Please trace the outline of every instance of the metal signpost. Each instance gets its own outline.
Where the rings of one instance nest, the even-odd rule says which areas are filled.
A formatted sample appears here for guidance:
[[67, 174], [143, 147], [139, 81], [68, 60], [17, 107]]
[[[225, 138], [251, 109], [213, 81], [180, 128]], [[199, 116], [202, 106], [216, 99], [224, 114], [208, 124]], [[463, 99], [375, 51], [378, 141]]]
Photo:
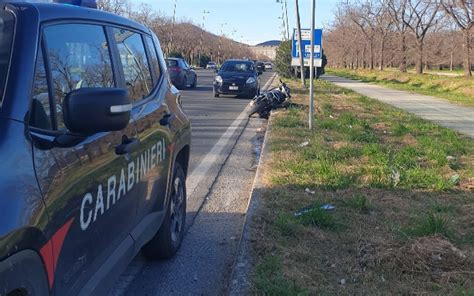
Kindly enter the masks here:
[[[322, 67], [322, 29], [314, 29], [315, 24], [314, 20], [315, 10], [315, 0], [313, 0], [312, 9], [313, 16], [311, 22], [311, 29], [301, 29], [301, 42], [303, 50], [304, 63], [304, 67], [309, 67], [310, 78], [309, 111], [309, 128], [313, 129], [314, 111], [314, 71], [315, 67]], [[301, 65], [300, 58], [300, 47], [297, 39], [298, 36], [297, 29], [294, 29], [292, 44], [292, 57], [291, 66], [298, 67]]]
[[[313, 127], [314, 113], [314, 70], [315, 48], [315, 36], [314, 32], [315, 24], [315, 5], [316, 0], [312, 0], [312, 8], [311, 27], [311, 31], [310, 52], [310, 88], [309, 105], [310, 103], [309, 110], [309, 127], [310, 131]], [[321, 45], [319, 48], [319, 55], [321, 60]], [[321, 64], [322, 66], [322, 59]], [[306, 53], [306, 48], [305, 51]]]

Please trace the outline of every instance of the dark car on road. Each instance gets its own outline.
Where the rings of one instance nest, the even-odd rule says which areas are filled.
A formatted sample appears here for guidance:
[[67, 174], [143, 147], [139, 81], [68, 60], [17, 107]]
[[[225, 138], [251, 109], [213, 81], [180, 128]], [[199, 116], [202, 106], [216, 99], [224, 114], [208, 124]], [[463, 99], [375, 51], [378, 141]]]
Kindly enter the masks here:
[[214, 97], [219, 97], [219, 95], [236, 95], [251, 98], [260, 93], [260, 82], [259, 75], [255, 68], [254, 62], [247, 60], [227, 60], [218, 71], [213, 84], [214, 88]]
[[190, 124], [181, 107], [180, 94], [167, 79], [165, 61], [157, 37], [147, 28], [131, 20], [94, 9], [53, 3], [0, 2], [0, 192], [0, 295], [106, 295], [108, 288], [139, 251], [151, 259], [172, 257], [177, 251], [183, 238], [186, 210], [186, 180], [190, 147]]
[[262, 74], [265, 70], [266, 72], [265, 65], [264, 63], [260, 61], [256, 61], [255, 63], [257, 72], [260, 74]]
[[184, 59], [178, 58], [166, 58], [166, 62], [168, 69], [169, 75], [173, 84], [179, 89], [183, 89], [189, 86], [194, 89], [197, 85], [197, 75], [192, 67], [190, 67]]

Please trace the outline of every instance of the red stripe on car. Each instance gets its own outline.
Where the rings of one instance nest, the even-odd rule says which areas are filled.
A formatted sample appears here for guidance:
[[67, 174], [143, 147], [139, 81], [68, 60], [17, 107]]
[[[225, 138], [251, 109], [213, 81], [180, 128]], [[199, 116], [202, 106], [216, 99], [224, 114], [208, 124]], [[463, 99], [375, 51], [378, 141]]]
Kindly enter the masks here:
[[45, 265], [47, 273], [49, 286], [51, 290], [53, 285], [54, 281], [55, 272], [59, 256], [66, 236], [74, 219], [72, 217], [69, 221], [62, 226], [40, 250], [40, 253]]

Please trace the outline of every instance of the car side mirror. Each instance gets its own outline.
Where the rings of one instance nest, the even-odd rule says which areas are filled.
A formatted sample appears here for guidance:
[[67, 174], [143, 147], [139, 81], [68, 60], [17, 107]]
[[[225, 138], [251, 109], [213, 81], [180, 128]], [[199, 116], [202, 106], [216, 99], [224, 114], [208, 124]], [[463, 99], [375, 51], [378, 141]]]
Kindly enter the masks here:
[[102, 132], [118, 131], [124, 129], [129, 123], [132, 106], [128, 97], [128, 91], [124, 89], [114, 88], [83, 88], [74, 90], [67, 94], [64, 101], [63, 115], [65, 124], [67, 128], [71, 133], [86, 136]]

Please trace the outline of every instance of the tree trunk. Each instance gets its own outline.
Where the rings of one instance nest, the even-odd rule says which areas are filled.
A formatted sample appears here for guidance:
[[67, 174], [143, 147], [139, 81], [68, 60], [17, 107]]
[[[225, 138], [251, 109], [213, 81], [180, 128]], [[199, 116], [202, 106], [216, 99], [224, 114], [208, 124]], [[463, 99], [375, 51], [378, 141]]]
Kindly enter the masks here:
[[471, 77], [472, 75], [470, 55], [471, 51], [471, 38], [470, 34], [469, 29], [465, 29], [464, 31], [463, 29], [464, 37], [464, 60], [463, 64], [464, 70], [464, 76], [467, 77]]
[[384, 69], [384, 58], [385, 42], [385, 38], [383, 35], [381, 39], [380, 50], [379, 68], [380, 71], [383, 71]]
[[301, 35], [301, 25], [300, 20], [299, 5], [299, 1], [295, 0], [296, 10], [297, 30], [297, 34], [298, 42], [300, 49], [300, 55], [299, 55], [301, 79], [302, 86], [304, 87], [306, 86], [305, 77], [304, 72], [305, 74], [304, 67], [304, 59], [303, 54], [304, 52], [302, 44]]
[[370, 70], [374, 70], [374, 49], [373, 40], [370, 40], [369, 47], [370, 45], [370, 53], [369, 51], [370, 57], [370, 65], [369, 63]]
[[362, 53], [362, 68], [365, 69], [366, 69], [366, 48], [364, 45]]
[[415, 65], [417, 75], [418, 74], [423, 74], [423, 56], [424, 58], [423, 49], [423, 42], [422, 40], [418, 40], [417, 43], [417, 55]]
[[400, 72], [405, 73], [407, 72], [407, 52], [406, 37], [404, 33], [402, 33], [401, 40], [400, 48], [401, 54], [401, 60], [399, 66], [399, 68]]

